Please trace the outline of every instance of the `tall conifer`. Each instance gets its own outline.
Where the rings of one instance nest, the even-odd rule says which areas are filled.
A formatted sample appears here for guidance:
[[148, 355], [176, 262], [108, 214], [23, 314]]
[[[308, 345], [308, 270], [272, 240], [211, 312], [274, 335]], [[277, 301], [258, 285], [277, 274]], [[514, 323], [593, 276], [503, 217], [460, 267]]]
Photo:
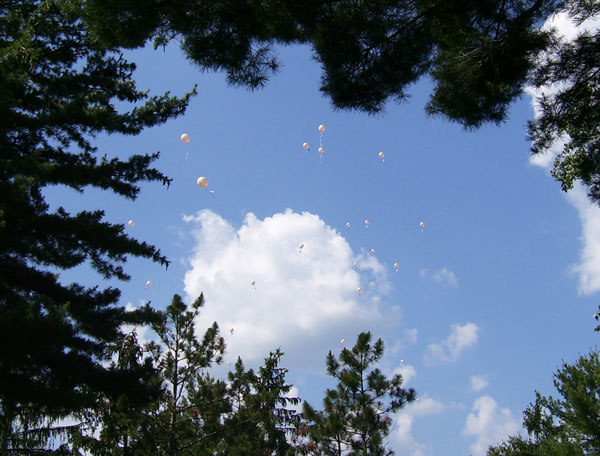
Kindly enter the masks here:
[[62, 207], [51, 209], [45, 198], [45, 189], [54, 186], [65, 186], [80, 192], [92, 187], [135, 200], [142, 182], [157, 182], [168, 185], [171, 180], [152, 166], [159, 153], [130, 155], [119, 151], [113, 159], [94, 148], [93, 138], [100, 133], [136, 135], [144, 129], [164, 122], [183, 113], [192, 94], [179, 98], [167, 94], [152, 97], [137, 89], [132, 77], [135, 67], [114, 50], [106, 48], [90, 36], [70, 2], [1, 0], [0, 5], [0, 181], [0, 410], [4, 450], [17, 444], [10, 441], [11, 428], [22, 426], [27, 410], [35, 410], [37, 416], [60, 417], [94, 404], [100, 393], [114, 395], [117, 388], [139, 385], [137, 375], [128, 375], [127, 369], [109, 369], [104, 363], [110, 354], [109, 347], [120, 338], [120, 327], [125, 323], [151, 322], [153, 313], [148, 307], [129, 313], [119, 302], [120, 291], [115, 288], [86, 287], [61, 281], [60, 272], [86, 263], [97, 271], [100, 279], [130, 279], [123, 266], [127, 257], [143, 257], [167, 266], [167, 260], [156, 247], [127, 236], [122, 225], [105, 222], [103, 210], [88, 210], [72, 214]]

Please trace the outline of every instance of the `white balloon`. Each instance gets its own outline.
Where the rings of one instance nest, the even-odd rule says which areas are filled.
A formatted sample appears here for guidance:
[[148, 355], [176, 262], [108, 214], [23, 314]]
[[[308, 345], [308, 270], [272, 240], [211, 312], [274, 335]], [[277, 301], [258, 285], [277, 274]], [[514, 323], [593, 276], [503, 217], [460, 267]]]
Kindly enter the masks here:
[[372, 255], [373, 254], [377, 253], [376, 252], [376, 251], [373, 247], [371, 250]]
[[386, 155], [382, 152], [379, 152], [379, 157], [383, 159], [385, 156]]
[[357, 262], [354, 262], [352, 266], [354, 267], [352, 268], [356, 268], [357, 264]]
[[183, 133], [180, 138], [182, 142], [187, 144], [188, 143], [190, 142], [190, 137], [187, 133]]
[[345, 344], [345, 339], [341, 339], [340, 343], [343, 345]]
[[129, 227], [134, 227], [135, 224], [133, 220], [129, 220], [128, 223]]
[[365, 225], [366, 226], [367, 226], [371, 223], [370, 222], [368, 219], [364, 221]]
[[421, 228], [424, 228], [425, 226], [425, 222], [421, 221], [419, 225], [420, 225]]
[[304, 247], [304, 245], [302, 242], [299, 246], [299, 248], [301, 251]]
[[252, 286], [255, 286], [256, 282], [253, 280], [251, 283]]
[[307, 142], [304, 142], [302, 146], [303, 146], [303, 148], [308, 150], [310, 146], [309, 145]]
[[197, 185], [202, 188], [207, 188], [208, 184], [207, 178], [203, 176], [202, 176], [197, 179]]
[[319, 147], [318, 152], [321, 154], [323, 154], [325, 150], [324, 149], [323, 147]]
[[359, 286], [357, 290], [359, 294], [360, 293], [362, 292], [362, 288], [360, 287]]
[[351, 226], [350, 222], [347, 222], [346, 225], [347, 228], [350, 228]]
[[234, 333], [234, 328], [230, 328], [230, 334], [233, 335]]
[[399, 263], [395, 262], [397, 263], [394, 263], [394, 267], [397, 271], [399, 268]]
[[323, 133], [326, 129], [325, 125], [321, 124], [318, 128], [319, 132]]
[[149, 279], [146, 283], [146, 286], [149, 287], [153, 284], [152, 283]]

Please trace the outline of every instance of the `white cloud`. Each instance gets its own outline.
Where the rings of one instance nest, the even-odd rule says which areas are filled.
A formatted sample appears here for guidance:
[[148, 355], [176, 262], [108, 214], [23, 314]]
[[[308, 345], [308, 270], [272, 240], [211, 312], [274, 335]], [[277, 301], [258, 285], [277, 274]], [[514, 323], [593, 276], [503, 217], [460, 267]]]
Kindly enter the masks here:
[[581, 237], [582, 247], [580, 254], [580, 263], [571, 267], [572, 272], [577, 273], [579, 280], [578, 289], [581, 294], [591, 294], [600, 290], [600, 208], [589, 200], [584, 189], [581, 185], [578, 185], [567, 194], [567, 198], [577, 209], [582, 226], [582, 233]]
[[458, 286], [458, 281], [454, 273], [445, 266], [439, 270], [434, 273], [433, 278], [436, 282], [443, 283], [455, 288]]
[[489, 385], [489, 382], [486, 376], [471, 376], [470, 379], [471, 387], [473, 391], [478, 392], [485, 388]]
[[431, 449], [429, 445], [415, 440], [412, 434], [412, 428], [415, 418], [430, 415], [438, 414], [444, 411], [447, 407], [446, 405], [433, 399], [428, 397], [424, 397], [409, 405], [394, 417], [394, 429], [390, 435], [390, 440], [395, 452], [399, 456], [424, 456], [431, 453]]
[[[216, 320], [225, 334], [229, 360], [241, 355], [245, 362], [261, 360], [272, 350], [280, 346], [285, 353], [285, 364], [322, 366], [327, 352], [334, 347], [338, 347], [341, 337], [351, 343], [359, 332], [377, 328], [376, 338], [382, 336], [381, 332], [393, 326], [398, 318], [389, 309], [384, 319], [380, 307], [381, 296], [390, 288], [385, 269], [373, 255], [362, 254], [356, 257], [346, 240], [317, 216], [309, 213], [298, 214], [289, 210], [260, 220], [252, 214], [247, 215], [242, 226], [236, 230], [231, 224], [215, 213], [204, 209], [193, 216], [186, 216], [183, 220], [194, 224], [193, 232], [196, 243], [184, 281], [189, 302], [203, 292], [207, 301], [200, 317], [199, 331]], [[229, 335], [228, 328], [234, 328], [234, 335]], [[355, 260], [358, 264], [356, 268], [351, 267]]]
[[451, 333], [448, 338], [441, 342], [428, 345], [426, 349], [425, 358], [426, 365], [432, 365], [456, 361], [463, 350], [472, 346], [477, 342], [478, 338], [479, 329], [477, 325], [473, 323], [467, 323], [463, 325], [452, 325]]
[[495, 400], [487, 394], [476, 399], [471, 412], [467, 417], [463, 435], [468, 436], [475, 436], [476, 440], [470, 447], [473, 456], [481, 456], [485, 455], [489, 446], [498, 443], [509, 436], [517, 433], [521, 427], [508, 408], [499, 408]]
[[415, 328], [405, 328], [399, 338], [395, 340], [393, 344], [388, 353], [388, 354], [393, 355], [399, 355], [407, 346], [413, 345], [417, 342], [418, 334], [418, 330]]

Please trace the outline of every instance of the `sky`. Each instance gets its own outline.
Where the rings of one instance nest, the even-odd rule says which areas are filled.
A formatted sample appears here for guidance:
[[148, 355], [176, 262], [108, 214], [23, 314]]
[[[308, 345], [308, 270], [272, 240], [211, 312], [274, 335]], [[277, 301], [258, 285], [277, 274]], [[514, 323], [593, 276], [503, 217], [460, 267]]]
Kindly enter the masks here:
[[[431, 86], [426, 79], [410, 88], [411, 99], [401, 104], [389, 103], [380, 115], [335, 110], [319, 91], [320, 68], [307, 47], [288, 47], [277, 50], [283, 67], [261, 91], [227, 86], [224, 74], [205, 72], [188, 62], [175, 44], [164, 50], [145, 49], [127, 54], [139, 67], [134, 76], [140, 88], [181, 95], [198, 85], [186, 115], [134, 137], [101, 136], [95, 141], [101, 153], [124, 158], [134, 153], [162, 153], [155, 166], [173, 179], [171, 187], [145, 183], [137, 200], [127, 201], [90, 188], [80, 195], [60, 187], [47, 190], [48, 200], [69, 210], [105, 209], [107, 221], [125, 224], [130, 235], [157, 245], [172, 263], [167, 270], [146, 260], [130, 259], [125, 269], [133, 276], [129, 282], [102, 283], [121, 287], [123, 302], [133, 307], [149, 301], [157, 308], [165, 308], [177, 292], [190, 304], [201, 292], [207, 301], [198, 322], [199, 334], [217, 320], [228, 345], [224, 364], [213, 371], [222, 376], [239, 355], [249, 367], [256, 366], [278, 346], [285, 354], [280, 364], [289, 370], [287, 377], [301, 398], [320, 408], [325, 389], [336, 384], [325, 372], [325, 355], [353, 345], [359, 332], [368, 331], [385, 342], [385, 355], [378, 366], [387, 375], [402, 373], [406, 387], [416, 388], [419, 400], [396, 413], [388, 444], [399, 456], [484, 455], [488, 446], [521, 431], [522, 411], [535, 399], [535, 391], [555, 395], [551, 375], [565, 362], [572, 362], [595, 347], [599, 336], [593, 332], [600, 288], [600, 209], [588, 202], [584, 189], [577, 187], [565, 195], [549, 173], [552, 156], [531, 159], [525, 125], [536, 114], [531, 96], [525, 95], [511, 107], [508, 122], [471, 131], [439, 118], [426, 117], [424, 109]], [[62, 273], [63, 280], [95, 284], [99, 277], [84, 268]], [[207, 189], [195, 185], [199, 176], [207, 177]], [[191, 138], [187, 145], [179, 139], [184, 132]]]

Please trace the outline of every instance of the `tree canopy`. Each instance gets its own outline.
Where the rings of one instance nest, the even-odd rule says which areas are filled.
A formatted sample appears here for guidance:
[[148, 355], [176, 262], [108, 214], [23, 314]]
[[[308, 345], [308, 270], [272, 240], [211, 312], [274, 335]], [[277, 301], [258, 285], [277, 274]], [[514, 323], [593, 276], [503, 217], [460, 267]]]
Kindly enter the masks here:
[[596, 3], [584, 0], [512, 0], [508, 1], [438, 0], [368, 0], [364, 1], [314, 0], [299, 3], [290, 0], [266, 1], [189, 1], [182, 3], [156, 2], [149, 5], [133, 2], [113, 4], [99, 0], [91, 0], [82, 5], [83, 14], [93, 35], [115, 46], [135, 48], [153, 40], [155, 46], [164, 45], [177, 38], [188, 58], [202, 69], [226, 71], [229, 83], [261, 87], [279, 66], [275, 50], [278, 44], [305, 44], [310, 46], [323, 71], [321, 89], [337, 108], [379, 113], [390, 99], [402, 101], [408, 98], [410, 86], [426, 76], [433, 82], [433, 88], [425, 111], [459, 123], [469, 130], [490, 122], [499, 123], [506, 121], [511, 104], [522, 95], [527, 86], [538, 89], [552, 85], [555, 91], [540, 98], [540, 116], [529, 123], [528, 130], [533, 153], [548, 153], [554, 147], [560, 150], [552, 173], [566, 192], [577, 179], [586, 184], [591, 199], [600, 203], [600, 157], [597, 152], [598, 96], [598, 33], [582, 33], [573, 43], [560, 40], [553, 29], [541, 29], [546, 20], [558, 12], [567, 12], [576, 24], [597, 16], [600, 10]]

